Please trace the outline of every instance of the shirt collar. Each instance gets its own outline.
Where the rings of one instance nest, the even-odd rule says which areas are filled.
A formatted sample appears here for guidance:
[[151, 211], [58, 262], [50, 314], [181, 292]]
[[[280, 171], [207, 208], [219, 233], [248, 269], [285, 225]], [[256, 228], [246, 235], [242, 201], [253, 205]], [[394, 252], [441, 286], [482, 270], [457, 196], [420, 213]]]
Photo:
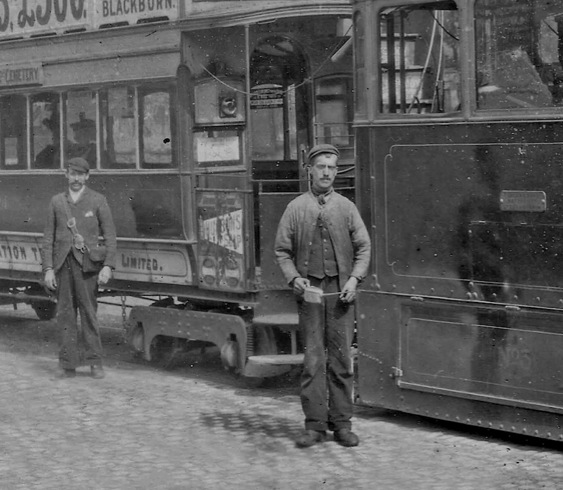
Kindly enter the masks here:
[[71, 190], [69, 187], [68, 191], [69, 195], [73, 203], [75, 203], [80, 199], [84, 192], [86, 188], [86, 186], [83, 186], [80, 191], [76, 192]]

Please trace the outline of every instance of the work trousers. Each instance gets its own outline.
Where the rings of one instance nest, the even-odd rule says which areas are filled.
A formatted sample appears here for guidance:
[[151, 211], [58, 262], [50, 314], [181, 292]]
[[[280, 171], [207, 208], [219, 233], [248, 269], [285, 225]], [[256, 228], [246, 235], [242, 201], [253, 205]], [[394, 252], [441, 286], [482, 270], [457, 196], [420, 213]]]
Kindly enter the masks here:
[[[321, 304], [299, 300], [299, 315], [300, 327], [304, 337], [304, 346], [305, 352], [300, 397], [305, 419], [305, 428], [312, 430], [331, 430], [350, 429], [353, 410], [353, 365], [351, 352], [354, 324], [354, 309], [352, 305], [339, 300], [338, 295], [324, 296]], [[320, 287], [325, 293], [337, 293], [339, 289], [338, 284], [338, 277], [326, 277], [321, 280], [309, 277], [312, 286]]]
[[[83, 273], [81, 266], [72, 253], [69, 253], [62, 267], [57, 274], [58, 290], [57, 301], [58, 299], [56, 320], [61, 332], [61, 347], [59, 353], [60, 366], [65, 369], [72, 369], [85, 365], [93, 365], [102, 366], [102, 345], [97, 316], [97, 286], [98, 273]], [[77, 311], [80, 315], [80, 322], [77, 321]]]

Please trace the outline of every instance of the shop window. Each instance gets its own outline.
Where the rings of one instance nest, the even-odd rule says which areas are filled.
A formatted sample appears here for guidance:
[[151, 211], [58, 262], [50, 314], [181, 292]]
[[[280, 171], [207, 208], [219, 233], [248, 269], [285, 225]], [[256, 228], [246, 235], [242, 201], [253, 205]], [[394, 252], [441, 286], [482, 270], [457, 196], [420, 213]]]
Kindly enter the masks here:
[[66, 124], [65, 155], [67, 160], [71, 158], [78, 157], [84, 158], [89, 164], [91, 168], [96, 168], [97, 164], [97, 128], [96, 124], [97, 104], [96, 92], [84, 90], [82, 91], [72, 91], [67, 94], [66, 99]]
[[32, 168], [41, 169], [47, 169], [62, 168], [60, 147], [61, 141], [60, 136], [61, 98], [58, 93], [47, 92], [35, 95], [31, 97], [31, 138], [32, 160]]
[[0, 168], [8, 170], [26, 168], [27, 163], [26, 124], [25, 126], [27, 102], [25, 96], [13, 95], [0, 98]]
[[142, 137], [141, 142], [141, 165], [145, 168], [156, 168], [171, 167], [173, 163], [172, 140], [172, 125], [171, 108], [172, 100], [171, 91], [166, 88], [157, 88], [153, 89], [146, 89], [140, 90], [139, 105], [141, 132]]
[[135, 87], [116, 87], [100, 91], [101, 113], [102, 158], [101, 163], [103, 168], [134, 168], [137, 160], [137, 132], [135, 98]]

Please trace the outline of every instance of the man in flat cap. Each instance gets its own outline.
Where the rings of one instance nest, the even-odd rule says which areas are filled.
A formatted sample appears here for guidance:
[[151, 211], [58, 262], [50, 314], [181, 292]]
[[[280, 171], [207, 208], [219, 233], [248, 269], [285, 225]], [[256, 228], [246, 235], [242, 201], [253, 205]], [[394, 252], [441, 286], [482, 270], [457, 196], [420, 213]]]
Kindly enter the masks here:
[[[369, 235], [356, 207], [351, 201], [334, 191], [333, 184], [337, 173], [338, 149], [331, 145], [322, 144], [313, 147], [308, 153], [307, 164], [310, 186], [309, 190], [289, 203], [279, 223], [275, 243], [275, 252], [278, 263], [288, 283], [292, 287], [297, 299], [300, 325], [304, 340], [305, 353], [300, 396], [305, 419], [305, 431], [296, 441], [297, 447], [308, 447], [326, 440], [326, 429], [334, 431], [334, 440], [344, 446], [358, 446], [359, 437], [351, 431], [353, 375], [352, 345], [354, 324], [354, 312], [353, 303], [358, 283], [365, 277], [369, 265], [371, 245]], [[323, 291], [318, 301], [307, 300], [306, 289], [312, 286]]]
[[[81, 157], [69, 159], [66, 175], [68, 182], [68, 190], [53, 197], [49, 206], [42, 247], [42, 264], [46, 288], [57, 292], [57, 324], [61, 328], [62, 340], [59, 353], [60, 377], [75, 377], [77, 366], [90, 365], [93, 378], [103, 378], [102, 347], [97, 316], [97, 286], [106, 284], [111, 277], [116, 258], [116, 233], [111, 212], [105, 197], [86, 186], [90, 170], [88, 162]], [[77, 322], [77, 311], [80, 315], [80, 323]], [[98, 241], [101, 235], [103, 242]]]

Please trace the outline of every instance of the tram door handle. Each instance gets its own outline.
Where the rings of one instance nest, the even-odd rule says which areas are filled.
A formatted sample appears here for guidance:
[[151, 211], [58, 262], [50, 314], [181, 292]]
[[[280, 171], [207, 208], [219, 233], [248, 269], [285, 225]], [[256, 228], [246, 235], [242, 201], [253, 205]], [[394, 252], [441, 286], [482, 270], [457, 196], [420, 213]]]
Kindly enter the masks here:
[[513, 305], [507, 305], [506, 307], [505, 305], [505, 310], [509, 311], [510, 312], [517, 312], [521, 311], [521, 308], [519, 306]]

